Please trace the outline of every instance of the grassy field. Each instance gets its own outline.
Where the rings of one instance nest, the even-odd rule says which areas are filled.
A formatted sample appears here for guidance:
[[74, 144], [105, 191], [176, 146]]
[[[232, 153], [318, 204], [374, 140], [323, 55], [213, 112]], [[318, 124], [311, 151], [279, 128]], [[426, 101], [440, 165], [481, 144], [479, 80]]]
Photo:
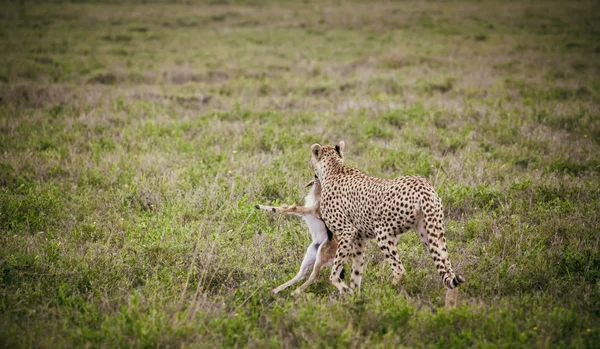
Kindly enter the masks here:
[[[254, 347], [443, 347], [598, 347], [600, 338], [600, 6], [597, 1], [484, 2], [462, 0], [386, 2], [299, 1], [265, 3], [257, 1], [167, 2], [2, 2], [0, 17], [0, 347], [107, 347]], [[269, 291], [295, 275], [310, 238], [301, 220], [255, 211], [254, 204], [300, 203], [312, 174], [308, 166], [311, 143], [331, 144], [346, 141], [346, 163], [382, 178], [416, 173], [432, 181], [444, 201], [450, 260], [467, 281], [460, 289], [461, 306], [445, 311], [443, 286], [414, 231], [401, 237], [398, 249], [408, 273], [399, 286], [392, 286], [391, 270], [373, 241], [369, 245], [361, 294], [341, 299], [324, 275], [298, 300], [288, 295], [292, 289], [274, 297]]]

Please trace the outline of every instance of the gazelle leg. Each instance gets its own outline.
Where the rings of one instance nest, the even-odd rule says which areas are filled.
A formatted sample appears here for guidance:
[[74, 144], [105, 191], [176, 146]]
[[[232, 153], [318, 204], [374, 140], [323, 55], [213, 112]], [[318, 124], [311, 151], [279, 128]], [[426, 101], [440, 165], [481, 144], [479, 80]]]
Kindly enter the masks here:
[[315, 263], [317, 252], [317, 248], [311, 244], [308, 248], [305, 255], [301, 266], [299, 271], [294, 278], [279, 286], [272, 291], [275, 294], [288, 287], [296, 283], [306, 276], [311, 266]]
[[322, 268], [332, 263], [337, 249], [337, 243], [331, 240], [328, 240], [319, 246], [317, 254], [316, 261], [314, 265], [313, 270], [308, 280], [296, 289], [292, 294], [293, 296], [297, 296], [316, 280]]

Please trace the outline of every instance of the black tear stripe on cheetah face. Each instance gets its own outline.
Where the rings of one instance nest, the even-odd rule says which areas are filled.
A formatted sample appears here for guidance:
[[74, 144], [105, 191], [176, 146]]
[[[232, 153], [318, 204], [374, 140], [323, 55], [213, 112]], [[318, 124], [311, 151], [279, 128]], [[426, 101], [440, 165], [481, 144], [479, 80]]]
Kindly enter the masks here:
[[[310, 164], [322, 185], [321, 216], [326, 225], [339, 237], [339, 243], [330, 277], [332, 283], [342, 294], [360, 286], [364, 263], [364, 250], [367, 238], [375, 238], [378, 245], [393, 269], [394, 283], [398, 283], [405, 272], [397, 250], [397, 242], [399, 235], [412, 228], [416, 231], [430, 254], [446, 288], [453, 289], [465, 281], [463, 277], [453, 272], [447, 252], [441, 200], [432, 185], [423, 178], [416, 176], [405, 176], [394, 179], [383, 179], [369, 176], [357, 169], [344, 165], [343, 160], [344, 141], [334, 147], [315, 144], [311, 147], [311, 157]], [[343, 265], [352, 253], [353, 259], [350, 289], [339, 277]]]

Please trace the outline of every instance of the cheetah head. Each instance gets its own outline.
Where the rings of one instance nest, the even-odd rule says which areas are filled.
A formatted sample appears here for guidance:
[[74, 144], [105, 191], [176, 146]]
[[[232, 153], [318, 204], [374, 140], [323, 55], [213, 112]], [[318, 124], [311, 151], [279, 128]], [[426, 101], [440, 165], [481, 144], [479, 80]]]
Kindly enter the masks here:
[[316, 177], [322, 179], [322, 176], [331, 169], [343, 164], [343, 151], [345, 144], [342, 140], [337, 146], [322, 146], [318, 144], [313, 144], [311, 147], [311, 158], [308, 166], [313, 169]]

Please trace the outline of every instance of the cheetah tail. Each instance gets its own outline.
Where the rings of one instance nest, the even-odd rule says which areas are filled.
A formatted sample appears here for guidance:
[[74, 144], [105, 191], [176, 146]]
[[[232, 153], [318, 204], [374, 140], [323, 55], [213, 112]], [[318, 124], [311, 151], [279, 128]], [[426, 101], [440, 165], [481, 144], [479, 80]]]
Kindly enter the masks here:
[[459, 274], [455, 274], [454, 278], [451, 281], [449, 286], [452, 286], [448, 288], [452, 289], [458, 287], [458, 286], [466, 281], [464, 277], [463, 276]]

